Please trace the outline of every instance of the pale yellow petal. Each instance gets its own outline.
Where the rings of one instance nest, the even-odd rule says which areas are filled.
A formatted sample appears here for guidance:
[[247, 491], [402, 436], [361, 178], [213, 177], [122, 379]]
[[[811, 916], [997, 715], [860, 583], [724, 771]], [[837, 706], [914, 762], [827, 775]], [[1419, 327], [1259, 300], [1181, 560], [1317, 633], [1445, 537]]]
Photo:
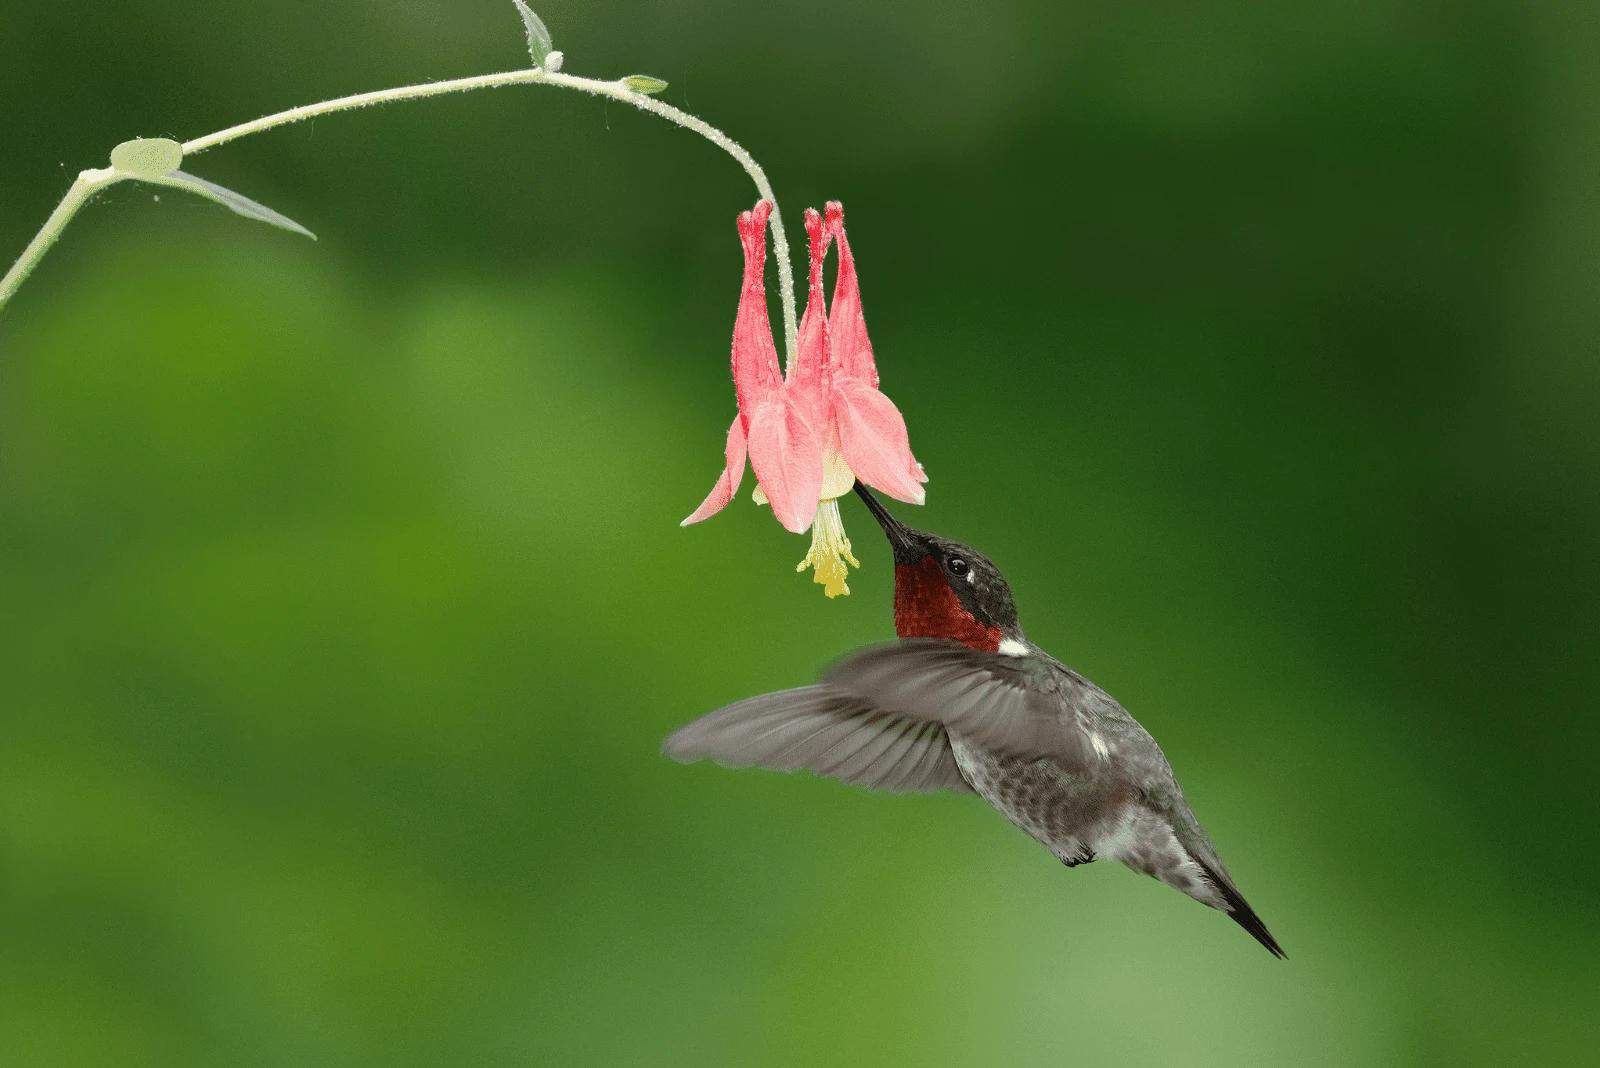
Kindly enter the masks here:
[[824, 500], [841, 497], [850, 492], [856, 480], [856, 476], [837, 449], [831, 449], [825, 453], [823, 483], [819, 496]]

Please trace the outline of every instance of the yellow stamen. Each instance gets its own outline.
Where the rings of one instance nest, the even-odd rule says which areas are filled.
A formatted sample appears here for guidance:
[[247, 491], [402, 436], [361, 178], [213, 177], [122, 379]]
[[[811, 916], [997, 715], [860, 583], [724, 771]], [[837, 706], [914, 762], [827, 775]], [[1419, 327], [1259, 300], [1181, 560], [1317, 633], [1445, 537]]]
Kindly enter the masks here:
[[815, 568], [813, 582], [823, 585], [825, 594], [830, 598], [848, 594], [846, 560], [850, 566], [860, 567], [859, 561], [853, 556], [849, 539], [845, 535], [837, 498], [820, 501], [812, 529], [812, 546], [805, 558], [796, 567], [797, 573], [809, 567]]

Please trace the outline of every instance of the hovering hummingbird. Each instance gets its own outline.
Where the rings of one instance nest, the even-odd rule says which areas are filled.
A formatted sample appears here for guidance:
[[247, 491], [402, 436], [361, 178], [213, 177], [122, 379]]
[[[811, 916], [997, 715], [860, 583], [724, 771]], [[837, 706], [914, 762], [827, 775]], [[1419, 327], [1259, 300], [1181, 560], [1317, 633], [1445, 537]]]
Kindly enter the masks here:
[[667, 737], [664, 753], [683, 763], [708, 758], [727, 766], [809, 771], [864, 787], [894, 792], [973, 791], [1071, 868], [1101, 858], [1117, 860], [1225, 913], [1278, 958], [1285, 953], [1238, 889], [1188, 804], [1162, 751], [1149, 733], [1107, 693], [1024, 638], [1010, 588], [992, 561], [969, 546], [901, 524], [864, 486], [855, 489], [882, 527], [893, 549], [895, 571], [894, 619], [900, 641], [855, 651], [826, 671], [818, 684], [749, 698], [706, 715]]

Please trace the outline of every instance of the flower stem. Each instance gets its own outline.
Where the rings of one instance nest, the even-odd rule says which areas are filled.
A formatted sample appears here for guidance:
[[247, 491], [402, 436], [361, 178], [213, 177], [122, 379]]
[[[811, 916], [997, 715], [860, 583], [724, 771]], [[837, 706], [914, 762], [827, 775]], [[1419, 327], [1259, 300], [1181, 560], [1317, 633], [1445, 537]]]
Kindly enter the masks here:
[[[257, 133], [328, 114], [393, 102], [520, 84], [546, 84], [615, 99], [668, 120], [701, 136], [729, 154], [750, 176], [760, 197], [773, 203], [770, 226], [777, 253], [786, 347], [791, 359], [796, 348], [797, 323], [792, 268], [787, 240], [775, 197], [764, 171], [746, 150], [720, 130], [693, 115], [628, 87], [624, 82], [597, 80], [534, 68], [387, 89], [348, 96], [285, 110], [190, 140], [182, 145], [186, 157]], [[79, 209], [101, 188], [128, 177], [110, 168], [83, 172], [11, 269], [0, 282], [1, 310]]]
[[82, 171], [61, 201], [13, 265], [0, 280], [0, 309], [6, 304], [52, 246], [73, 217], [100, 190], [122, 179], [112, 168]]

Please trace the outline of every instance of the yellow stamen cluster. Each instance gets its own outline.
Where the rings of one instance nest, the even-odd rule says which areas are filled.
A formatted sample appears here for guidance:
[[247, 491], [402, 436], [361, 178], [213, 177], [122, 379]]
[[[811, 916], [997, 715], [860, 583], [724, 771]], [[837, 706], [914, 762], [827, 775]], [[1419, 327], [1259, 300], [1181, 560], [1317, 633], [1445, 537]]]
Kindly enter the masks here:
[[825, 594], [830, 598], [848, 594], [846, 560], [850, 566], [860, 567], [859, 561], [853, 556], [849, 539], [845, 535], [837, 498], [820, 501], [812, 529], [812, 546], [805, 558], [796, 566], [798, 573], [809, 567], [815, 568], [813, 582], [823, 585]]

